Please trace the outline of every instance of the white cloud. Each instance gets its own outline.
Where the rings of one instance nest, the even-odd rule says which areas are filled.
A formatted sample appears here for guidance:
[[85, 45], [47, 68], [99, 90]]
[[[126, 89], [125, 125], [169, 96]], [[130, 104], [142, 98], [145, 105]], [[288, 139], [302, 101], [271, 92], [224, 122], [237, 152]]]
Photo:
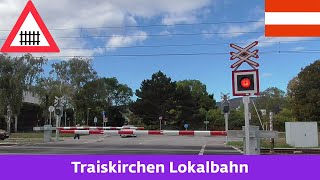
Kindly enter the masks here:
[[237, 25], [238, 24], [227, 25], [223, 27], [218, 29], [218, 33], [222, 33], [220, 35], [221, 37], [230, 38], [238, 37], [248, 33], [249, 32], [254, 32], [264, 27], [264, 18], [262, 18], [257, 21], [257, 22], [244, 23]]
[[[84, 55], [90, 56], [104, 52], [93, 48], [88, 49], [87, 46], [95, 47], [99, 46], [96, 43], [100, 43], [100, 46], [107, 44], [129, 45], [144, 41], [147, 36], [135, 37], [124, 36], [120, 37], [115, 36], [124, 32], [126, 30], [117, 28], [103, 29], [79, 29], [85, 27], [105, 27], [131, 25], [137, 25], [137, 19], [143, 19], [147, 20], [160, 17], [163, 24], [170, 24], [192, 22], [197, 20], [203, 9], [211, 5], [215, 0], [155, 0], [102, 0], [58, 0], [52, 1], [32, 0], [54, 38], [61, 51], [59, 54], [51, 54], [59, 56], [75, 56]], [[1, 31], [0, 36], [2, 47], [3, 39], [6, 39], [11, 29], [16, 22], [27, 1], [23, 0], [0, 0], [0, 17], [2, 17], [0, 23], [0, 30], [10, 30], [8, 31]], [[109, 38], [99, 39], [92, 46], [91, 42], [84, 38], [60, 38], [61, 36], [66, 37], [79, 37], [83, 35], [101, 34], [99, 33], [115, 35]], [[132, 34], [142, 33], [138, 28], [130, 28]], [[80, 49], [65, 49], [65, 48], [76, 47]], [[69, 29], [67, 30], [52, 30], [54, 29]]]
[[107, 49], [108, 51], [115, 50], [116, 48], [128, 46], [136, 44], [143, 41], [147, 39], [147, 33], [142, 31], [138, 31], [140, 32], [136, 32], [136, 33], [129, 36], [115, 35], [112, 36], [107, 43], [106, 47], [107, 46], [108, 47]]
[[263, 73], [262, 76], [264, 78], [271, 77], [272, 75], [272, 73]]
[[169, 14], [165, 15], [165, 16], [162, 20], [162, 24], [167, 25], [172, 25], [182, 23], [195, 23], [197, 20], [197, 16], [196, 16], [193, 14], [189, 14], [185, 13], [187, 14]]
[[305, 50], [305, 47], [299, 46], [301, 47], [296, 47], [291, 50], [295, 51], [301, 51]]
[[248, 40], [248, 42], [257, 41], [259, 41], [259, 47], [265, 47], [272, 46], [276, 44], [279, 44], [279, 41], [281, 44], [288, 43], [294, 43], [305, 40], [311, 39], [313, 38], [307, 37], [278, 37], [274, 38], [266, 37], [263, 35], [257, 38]]

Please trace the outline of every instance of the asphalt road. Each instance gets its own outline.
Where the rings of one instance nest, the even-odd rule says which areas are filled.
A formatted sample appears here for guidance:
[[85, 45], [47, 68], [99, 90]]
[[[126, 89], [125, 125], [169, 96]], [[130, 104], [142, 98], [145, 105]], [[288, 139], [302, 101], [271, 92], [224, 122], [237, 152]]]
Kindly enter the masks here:
[[71, 138], [61, 138], [61, 141], [55, 142], [24, 145], [12, 145], [8, 144], [4, 145], [0, 145], [0, 154], [100, 154], [150, 154], [159, 154], [157, 155], [165, 154], [180, 155], [184, 154], [193, 155], [237, 155], [241, 154], [239, 151], [231, 147], [224, 145], [225, 137], [206, 137], [184, 136], [142, 136], [126, 138], [122, 138], [118, 136], [91, 135], [89, 136], [82, 136], [80, 140]]

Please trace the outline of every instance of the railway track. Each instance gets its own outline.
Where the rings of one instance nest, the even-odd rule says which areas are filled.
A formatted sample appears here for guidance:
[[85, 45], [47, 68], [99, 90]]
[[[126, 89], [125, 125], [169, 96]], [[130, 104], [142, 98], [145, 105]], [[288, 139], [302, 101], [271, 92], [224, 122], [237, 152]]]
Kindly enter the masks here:
[[[320, 148], [309, 149], [307, 148], [275, 148], [274, 150], [274, 154], [320, 154]], [[261, 149], [261, 154], [270, 154], [270, 149]]]

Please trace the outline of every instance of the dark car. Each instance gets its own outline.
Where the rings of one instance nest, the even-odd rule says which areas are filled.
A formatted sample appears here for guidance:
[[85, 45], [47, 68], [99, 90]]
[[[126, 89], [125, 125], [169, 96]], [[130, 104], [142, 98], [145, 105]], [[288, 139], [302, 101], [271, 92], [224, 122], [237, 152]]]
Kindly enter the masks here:
[[9, 138], [9, 133], [8, 133], [5, 131], [0, 129], [0, 140], [5, 140], [3, 139]]

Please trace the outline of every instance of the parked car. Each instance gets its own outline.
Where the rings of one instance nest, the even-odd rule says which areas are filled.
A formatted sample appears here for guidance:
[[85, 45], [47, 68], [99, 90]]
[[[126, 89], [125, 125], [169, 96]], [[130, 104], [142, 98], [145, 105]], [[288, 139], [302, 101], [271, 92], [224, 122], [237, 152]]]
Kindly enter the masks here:
[[9, 133], [5, 131], [0, 129], [0, 140], [5, 140], [3, 139], [9, 138]]
[[[132, 125], [125, 125], [121, 127], [124, 128], [120, 131], [132, 131], [136, 129], [129, 129], [136, 126]], [[122, 138], [129, 137], [138, 137], [134, 134], [120, 134], [120, 135]]]

